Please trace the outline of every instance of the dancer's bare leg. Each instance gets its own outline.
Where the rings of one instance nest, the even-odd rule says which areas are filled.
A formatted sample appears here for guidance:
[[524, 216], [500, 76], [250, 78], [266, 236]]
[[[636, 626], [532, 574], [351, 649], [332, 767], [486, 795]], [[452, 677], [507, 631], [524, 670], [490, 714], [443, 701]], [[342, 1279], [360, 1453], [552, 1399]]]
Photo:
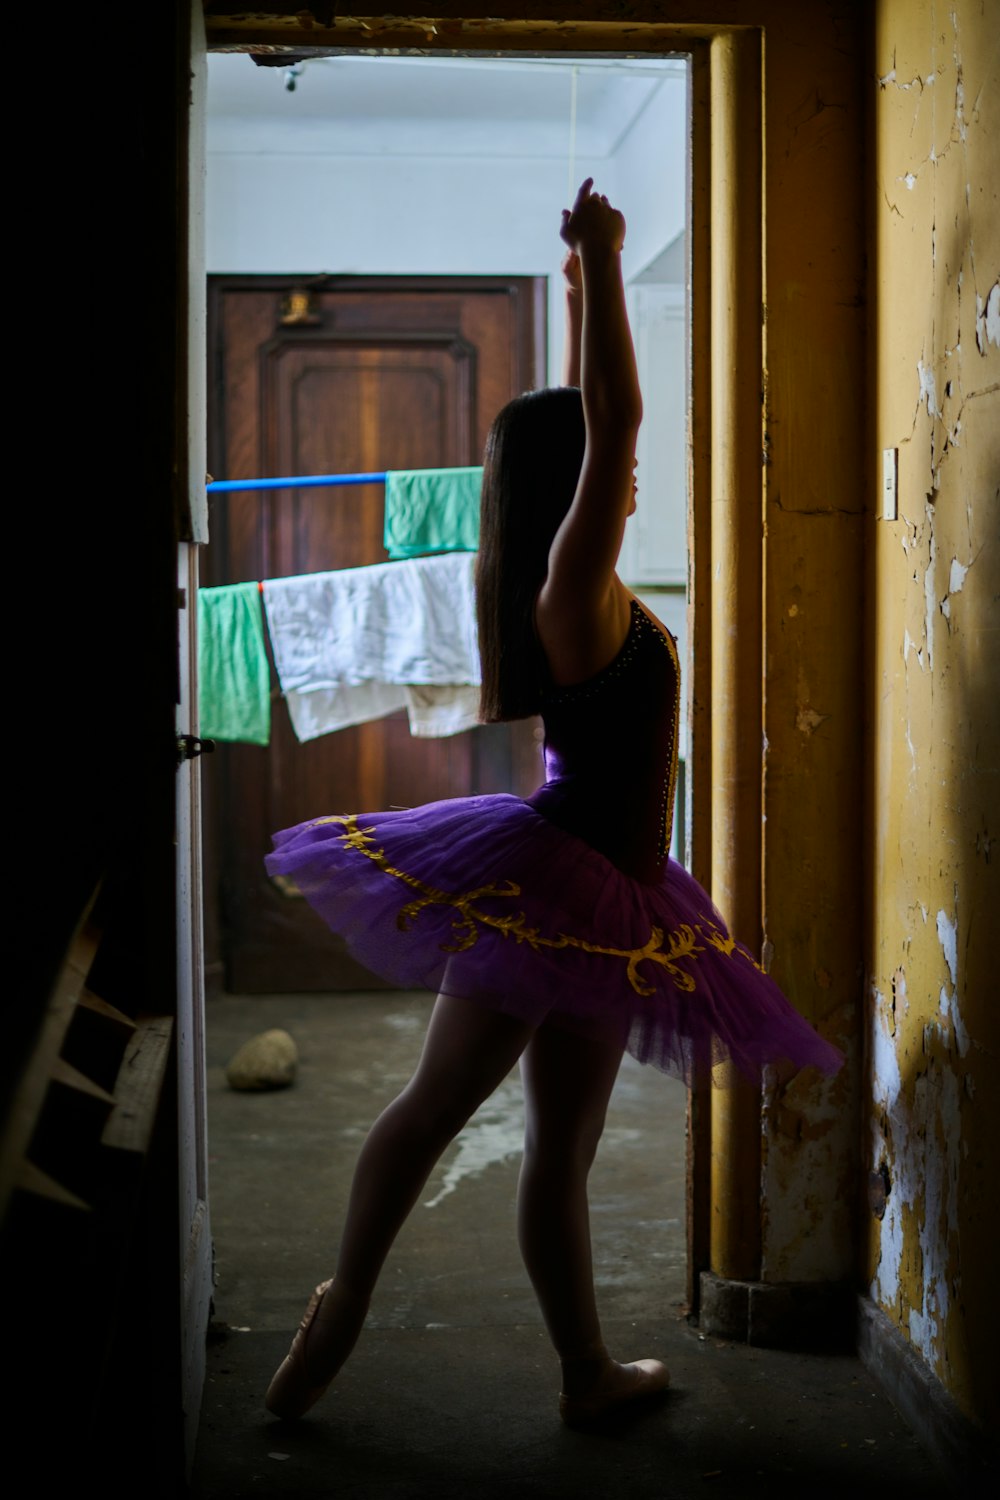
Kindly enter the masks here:
[[581, 1034], [548, 1021], [538, 1029], [523, 1054], [521, 1067], [526, 1099], [526, 1139], [518, 1193], [519, 1238], [522, 1254], [562, 1368], [564, 1398], [572, 1402], [593, 1396], [605, 1405], [666, 1383], [666, 1370], [658, 1364], [620, 1365], [610, 1358], [602, 1337], [593, 1280], [587, 1180], [604, 1127], [608, 1103], [622, 1058], [622, 1045], [606, 1036]]
[[373, 1291], [388, 1252], [440, 1156], [478, 1108], [509, 1074], [533, 1034], [529, 1025], [469, 1001], [440, 995], [435, 1002], [419, 1063], [408, 1085], [377, 1119], [364, 1144], [356, 1166], [334, 1279], [308, 1338], [308, 1363], [316, 1378], [329, 1378], [347, 1359], [361, 1331]]

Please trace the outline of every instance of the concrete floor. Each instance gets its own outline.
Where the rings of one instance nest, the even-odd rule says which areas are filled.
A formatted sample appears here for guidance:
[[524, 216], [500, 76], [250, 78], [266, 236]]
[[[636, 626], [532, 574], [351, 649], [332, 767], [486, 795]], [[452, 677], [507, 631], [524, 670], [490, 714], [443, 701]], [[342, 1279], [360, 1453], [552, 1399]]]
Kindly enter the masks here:
[[[217, 998], [207, 1005], [211, 1224], [216, 1257], [216, 1299], [191, 1500], [274, 1495], [406, 1500], [412, 1497], [625, 1497], [635, 1500], [807, 1493], [812, 1496], [904, 1495], [910, 1500], [951, 1494], [924, 1450], [857, 1360], [766, 1351], [704, 1338], [686, 1319], [684, 1300], [684, 1090], [626, 1058], [613, 1097], [604, 1141], [592, 1175], [592, 1225], [598, 1292], [607, 1341], [617, 1357], [661, 1356], [672, 1369], [672, 1389], [656, 1407], [596, 1435], [569, 1431], [557, 1419], [558, 1370], [515, 1244], [514, 1205], [521, 1124], [520, 1087], [515, 1073], [487, 1103], [443, 1159], [389, 1259], [362, 1342], [322, 1402], [298, 1424], [282, 1424], [267, 1415], [261, 1399], [316, 1282], [330, 1274], [355, 1155], [370, 1122], [406, 1081], [417, 1055], [430, 1003], [427, 996], [380, 994]], [[298, 1079], [290, 1090], [259, 1094], [236, 1093], [225, 1084], [225, 1065], [244, 1040], [275, 1025], [289, 1030], [301, 1051]]]

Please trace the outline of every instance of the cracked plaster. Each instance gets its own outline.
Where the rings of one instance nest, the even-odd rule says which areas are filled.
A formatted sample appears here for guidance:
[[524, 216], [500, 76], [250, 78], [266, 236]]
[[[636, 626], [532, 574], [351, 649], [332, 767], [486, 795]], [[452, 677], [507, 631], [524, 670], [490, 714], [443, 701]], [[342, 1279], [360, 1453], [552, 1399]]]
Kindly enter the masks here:
[[997, 276], [996, 189], [988, 184], [991, 130], [996, 130], [998, 44], [979, 5], [911, 9], [898, 0], [880, 5], [874, 76], [879, 194], [876, 229], [878, 350], [875, 380], [879, 455], [885, 446], [899, 449], [898, 521], [876, 522], [876, 642], [874, 930], [869, 973], [869, 1167], [886, 1166], [891, 1184], [884, 1217], [870, 1224], [870, 1292], [960, 1404], [971, 1402], [972, 1367], [987, 1357], [959, 1253], [959, 1239], [981, 1256], [977, 1216], [986, 1186], [974, 1112], [983, 1096], [985, 972], [982, 950], [985, 872], [995, 838], [985, 777], [996, 772], [997, 710], [983, 695], [982, 674], [989, 670], [989, 609], [995, 608], [1000, 412], [1000, 280]]

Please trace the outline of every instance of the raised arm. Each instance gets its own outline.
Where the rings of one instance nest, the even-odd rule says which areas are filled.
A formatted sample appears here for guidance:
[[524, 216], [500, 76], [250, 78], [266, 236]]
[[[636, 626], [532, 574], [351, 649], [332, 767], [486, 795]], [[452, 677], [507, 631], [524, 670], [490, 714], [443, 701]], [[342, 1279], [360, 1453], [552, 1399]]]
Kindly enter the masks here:
[[593, 191], [590, 178], [582, 186], [571, 211], [564, 211], [561, 236], [578, 258], [582, 291], [580, 378], [586, 429], [585, 452], [576, 494], [550, 549], [549, 569], [536, 606], [536, 622], [553, 674], [562, 681], [582, 680], [605, 665], [620, 647], [628, 624], [628, 595], [615, 572], [626, 520], [634, 505], [635, 441], [642, 414], [642, 403], [622, 280], [621, 253], [625, 231], [624, 217]]
[[567, 249], [561, 265], [564, 284], [564, 341], [562, 371], [562, 385], [567, 386], [579, 386], [581, 377], [581, 348], [583, 317], [583, 292], [580, 259], [574, 250]]

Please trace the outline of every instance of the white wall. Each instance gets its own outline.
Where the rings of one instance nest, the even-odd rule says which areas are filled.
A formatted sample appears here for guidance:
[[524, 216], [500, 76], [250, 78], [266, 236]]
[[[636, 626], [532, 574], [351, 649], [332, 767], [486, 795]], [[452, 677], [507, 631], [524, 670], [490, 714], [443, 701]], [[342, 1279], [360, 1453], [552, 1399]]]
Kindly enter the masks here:
[[558, 282], [560, 260], [559, 217], [565, 198], [566, 162], [558, 159], [368, 157], [211, 154], [208, 165], [208, 259], [211, 272], [469, 275], [544, 275], [553, 278], [556, 296], [550, 290], [549, 379], [558, 379], [562, 334]]
[[612, 159], [615, 195], [627, 218], [628, 228], [623, 256], [623, 269], [627, 281], [639, 274], [684, 230], [686, 218], [687, 143], [687, 78], [683, 75], [672, 75], [659, 88], [629, 134], [620, 143]]
[[[426, 121], [407, 122], [390, 137], [374, 126], [362, 152], [357, 131], [351, 130], [342, 149], [337, 131], [322, 129], [315, 120], [277, 125], [215, 118], [209, 113], [207, 182], [207, 260], [210, 273], [516, 274], [550, 276], [549, 379], [558, 379], [562, 340], [559, 268], [562, 247], [558, 237], [561, 209], [568, 205], [570, 154], [535, 153], [523, 133], [506, 131], [502, 153], [494, 140], [487, 155], [481, 129], [462, 128], [447, 150], [429, 137]], [[576, 135], [575, 178], [590, 175], [627, 216], [628, 232], [623, 263], [627, 278], [640, 272], [683, 228], [685, 216], [686, 80], [683, 74], [667, 74], [633, 128], [605, 154], [599, 154], [597, 132], [581, 123]]]

